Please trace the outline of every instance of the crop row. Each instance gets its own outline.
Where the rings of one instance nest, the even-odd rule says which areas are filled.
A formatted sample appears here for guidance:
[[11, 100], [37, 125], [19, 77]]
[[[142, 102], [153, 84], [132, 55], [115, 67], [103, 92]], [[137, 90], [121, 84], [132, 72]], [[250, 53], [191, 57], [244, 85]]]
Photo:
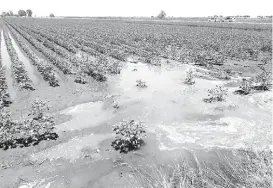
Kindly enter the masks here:
[[[90, 38], [90, 37], [85, 35], [77, 36], [68, 32], [69, 33], [62, 32], [62, 34], [59, 33], [59, 30], [50, 29], [39, 27], [36, 25], [31, 25], [21, 24], [17, 23], [17, 26], [21, 25], [20, 26], [36, 34], [37, 38], [44, 42], [44, 46], [45, 45], [50, 48], [50, 47], [54, 49], [58, 54], [63, 56], [66, 55], [65, 57], [69, 56], [69, 60], [75, 65], [75, 58], [73, 58], [68, 54], [67, 56], [64, 52], [64, 49], [70, 49], [74, 47], [78, 50], [88, 53], [88, 54], [100, 59], [104, 59], [104, 61], [113, 61], [109, 58], [113, 58], [114, 62], [116, 58], [116, 60], [125, 61], [130, 54], [135, 54], [136, 50], [132, 49], [125, 49], [121, 46], [106, 43], [94, 38]], [[51, 41], [59, 45], [59, 47], [54, 46], [54, 44], [49, 44]], [[75, 53], [75, 49], [69, 52]], [[141, 56], [146, 56], [142, 52]], [[51, 40], [48, 42], [44, 39]], [[116, 71], [109, 71], [112, 72], [118, 72]], [[67, 41], [64, 40], [67, 39]]]
[[[72, 53], [66, 49], [52, 41], [48, 40], [48, 38], [36, 33], [26, 29], [23, 29], [29, 34], [39, 41], [44, 43], [42, 44], [49, 49], [50, 49], [58, 54], [64, 61], [71, 62], [77, 71], [77, 77], [75, 81], [81, 83], [85, 82], [84, 79], [85, 76], [90, 76], [99, 81], [103, 81], [106, 80], [105, 74], [108, 72], [118, 72], [113, 70], [116, 70], [116, 66], [110, 63], [108, 59], [103, 56], [97, 56], [97, 60], [93, 60], [90, 58], [85, 58], [81, 56]], [[113, 71], [109, 71], [110, 68]]]
[[[98, 66], [98, 62], [97, 61], [93, 62], [89, 61], [90, 59], [85, 60], [84, 58], [80, 58], [73, 54], [72, 54], [65, 49], [50, 41], [45, 38], [26, 29], [22, 29], [21, 27], [9, 23], [11, 27], [12, 27], [16, 30], [41, 52], [51, 61], [53, 61], [53, 64], [57, 66], [58, 68], [62, 70], [61, 68], [65, 68], [67, 69], [63, 69], [65, 74], [70, 73], [75, 73], [77, 76], [75, 80], [75, 82], [80, 83], [86, 83], [84, 77], [88, 75], [99, 81], [103, 81], [107, 79], [106, 78], [103, 72], [99, 68], [103, 66]], [[60, 65], [64, 65], [65, 64], [70, 66], [64, 67], [60, 67]], [[58, 53], [55, 52], [58, 51]], [[56, 62], [57, 60], [58, 64]], [[63, 62], [63, 64], [60, 63]], [[55, 60], [55, 64], [54, 63]]]
[[[48, 32], [46, 28], [42, 28], [35, 26], [28, 27], [24, 25], [23, 27], [47, 39], [48, 40], [53, 42], [64, 48], [69, 51], [73, 53], [75, 53], [79, 50], [81, 50], [91, 54], [92, 55], [96, 57], [101, 57], [104, 55], [109, 56], [115, 59], [122, 61], [126, 61], [128, 54], [121, 49], [122, 48], [117, 49], [111, 45], [108, 45], [105, 43], [102, 44], [97, 41], [90, 39], [92, 40], [85, 40], [84, 36], [75, 38], [69, 42], [66, 41], [66, 37], [68, 38], [71, 36], [65, 36], [59, 35], [54, 32]], [[63, 52], [61, 49], [57, 49], [57, 54], [59, 51], [61, 56]], [[44, 44], [49, 46], [52, 44]]]
[[9, 26], [8, 26], [10, 31], [12, 35], [18, 43], [19, 45], [27, 55], [32, 61], [34, 66], [36, 66], [38, 70], [41, 74], [43, 76], [44, 80], [48, 82], [50, 86], [54, 87], [59, 86], [59, 81], [56, 76], [56, 74], [53, 69], [53, 66], [52, 66], [48, 63], [37, 56], [23, 40], [23, 39], [19, 34], [14, 31], [14, 29]]
[[12, 71], [16, 82], [19, 86], [20, 88], [25, 89], [34, 90], [33, 85], [32, 87], [32, 82], [30, 79], [23, 63], [18, 57], [17, 53], [14, 48], [11, 40], [8, 33], [4, 31], [4, 37], [8, 53], [12, 62]]
[[[2, 63], [1, 48], [1, 43], [0, 46], [0, 109], [4, 106], [5, 106], [9, 105], [9, 101], [5, 100], [8, 98], [9, 98], [8, 88], [5, 75], [4, 70]], [[0, 31], [0, 42], [1, 40], [1, 33]]]
[[[122, 61], [126, 61], [129, 56], [133, 54], [139, 55], [145, 61], [146, 57], [147, 58], [151, 59], [152, 54], [138, 47], [138, 49], [131, 47], [114, 44], [114, 41], [107, 42], [93, 36], [83, 33], [77, 35], [70, 32], [65, 33], [63, 30], [60, 35], [60, 30], [52, 29], [54, 28], [49, 29], [37, 26], [38, 25], [21, 25], [25, 28], [55, 43], [66, 49], [74, 49], [69, 51], [74, 53], [76, 48], [89, 54], [93, 56], [101, 58], [107, 56]], [[65, 41], [65, 39], [69, 40], [70, 42]]]
[[63, 37], [68, 36], [72, 42], [77, 41], [82, 44], [105, 54], [116, 54], [115, 50], [125, 55], [133, 53], [144, 57], [147, 56], [149, 57], [158, 56], [183, 62], [190, 62], [200, 64], [200, 60], [204, 64], [208, 63], [222, 64], [227, 59], [245, 60], [247, 59], [258, 60], [260, 54], [266, 52], [272, 53], [271, 36], [269, 31], [264, 30], [260, 31], [250, 30], [237, 30], [224, 28], [192, 27], [187, 27], [179, 25], [163, 25], [152, 23], [149, 24], [106, 21], [82, 20], [71, 20], [67, 19], [61, 20], [42, 20], [35, 19], [31, 20], [25, 20], [19, 24], [34, 28], [39, 28], [40, 31], [49, 30], [55, 33], [68, 33]]
[[38, 40], [34, 38], [29, 34], [20, 28], [13, 25], [14, 24], [8, 24], [13, 28], [21, 35], [31, 44], [40, 52], [44, 55], [57, 67], [65, 74], [72, 74], [73, 70], [72, 66], [69, 61], [65, 61], [61, 58], [55, 53], [54, 53], [50, 50], [44, 47]]
[[221, 65], [230, 59], [239, 60], [261, 60], [261, 57], [265, 54], [271, 57], [272, 49], [271, 32], [266, 30], [257, 31], [253, 30], [244, 30], [224, 28], [200, 27], [191, 27], [183, 25], [147, 23], [98, 20], [81, 20], [67, 19], [57, 20], [35, 19], [8, 19], [8, 22], [12, 22], [17, 27], [23, 28], [27, 32], [31, 32], [31, 35], [42, 40], [46, 46], [70, 61], [77, 66], [77, 60], [71, 55], [81, 51], [104, 61], [107, 65], [112, 60], [126, 61], [129, 56], [134, 55], [138, 56], [140, 60], [153, 64], [160, 64], [160, 58], [175, 60], [184, 63], [192, 63], [203, 66], [207, 66], [212, 64]]
[[[64, 58], [71, 62], [78, 68], [82, 69], [82, 68], [86, 69], [86, 66], [93, 66], [94, 69], [97, 64], [103, 64], [105, 69], [99, 72], [117, 73], [119, 72], [118, 68], [120, 63], [119, 62], [123, 58], [113, 58], [118, 56], [119, 52], [115, 53], [112, 50], [113, 56], [111, 57], [106, 51], [108, 50], [103, 50], [99, 45], [95, 45], [95, 43], [89, 43], [89, 47], [84, 41], [75, 40], [67, 42], [62, 42], [62, 40], [65, 40], [63, 35], [58, 35], [52, 32], [49, 32], [45, 29], [42, 31], [36, 27], [28, 28], [24, 25], [23, 28], [39, 41], [43, 42], [43, 46], [44, 45]], [[85, 52], [92, 56], [96, 58], [94, 63], [94, 58], [88, 58], [88, 59], [77, 56], [81, 52]], [[74, 48], [74, 51], [69, 51], [68, 48]], [[58, 42], [55, 41], [55, 38], [58, 38]], [[74, 53], [75, 49], [77, 52], [76, 54]], [[82, 44], [78, 46], [79, 42]], [[53, 38], [50, 36], [56, 36]], [[80, 70], [84, 73], [85, 71]], [[62, 45], [58, 44], [62, 43]], [[19, 27], [21, 26], [16, 25]]]

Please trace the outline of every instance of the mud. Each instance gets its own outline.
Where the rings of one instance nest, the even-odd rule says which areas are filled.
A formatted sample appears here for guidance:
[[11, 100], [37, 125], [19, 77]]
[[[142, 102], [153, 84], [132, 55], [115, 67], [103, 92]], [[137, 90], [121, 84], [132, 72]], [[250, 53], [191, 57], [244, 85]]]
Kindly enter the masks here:
[[[190, 68], [195, 69], [195, 67], [188, 65], [173, 66], [163, 64], [160, 68], [140, 63], [128, 63], [124, 67], [120, 75], [110, 76], [107, 82], [107, 88], [109, 95], [98, 100], [73, 106], [60, 111], [61, 116], [69, 117], [58, 125], [56, 130], [60, 135], [60, 143], [34, 151], [29, 152], [28, 159], [35, 164], [45, 162], [30, 169], [23, 167], [22, 174], [29, 178], [27, 182], [15, 181], [21, 188], [46, 187], [123, 187], [130, 185], [135, 185], [134, 178], [131, 178], [131, 167], [136, 167], [154, 164], [172, 164], [175, 159], [183, 159], [195, 165], [200, 162], [205, 161], [217, 162], [222, 159], [218, 156], [233, 157], [232, 150], [251, 147], [260, 150], [270, 147], [272, 140], [271, 122], [272, 118], [272, 92], [254, 93], [246, 96], [234, 95], [233, 93], [238, 87], [229, 87], [228, 96], [224, 102], [213, 103], [209, 104], [202, 101], [208, 95], [207, 90], [218, 85], [226, 85], [229, 81], [195, 78], [196, 83], [191, 86], [184, 84], [186, 70]], [[144, 121], [148, 132], [145, 144], [140, 150], [126, 154], [121, 154], [110, 147], [114, 137], [111, 126], [123, 120], [133, 120], [131, 119]], [[135, 85], [140, 78], [148, 87], [140, 88]], [[206, 71], [200, 70], [199, 75]], [[4, 177], [9, 177], [5, 171]], [[116, 104], [120, 108], [113, 108]], [[33, 175], [33, 171], [40, 171]], [[14, 176], [20, 176], [19, 172]]]

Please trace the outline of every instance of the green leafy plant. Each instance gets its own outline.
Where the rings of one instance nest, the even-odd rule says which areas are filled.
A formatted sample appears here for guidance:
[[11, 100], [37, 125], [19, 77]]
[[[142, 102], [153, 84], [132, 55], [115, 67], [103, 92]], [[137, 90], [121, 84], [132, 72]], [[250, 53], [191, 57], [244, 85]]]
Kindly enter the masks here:
[[77, 83], [84, 84], [88, 83], [87, 82], [84, 78], [83, 76], [78, 75], [75, 79], [74, 81]]
[[117, 150], [118, 150], [122, 153], [126, 153], [130, 151], [139, 149], [144, 143], [144, 141], [142, 139], [146, 136], [145, 133], [146, 133], [145, 128], [142, 122], [138, 121], [130, 120], [132, 121], [123, 121], [113, 126], [113, 130], [116, 134], [117, 135], [115, 141], [113, 141], [111, 145]]
[[249, 94], [251, 90], [252, 83], [251, 80], [248, 80], [244, 78], [243, 77], [241, 85], [239, 86], [240, 88], [244, 93], [245, 94]]
[[252, 88], [252, 84], [253, 84], [251, 79], [247, 79], [243, 78], [240, 86], [239, 87], [240, 89], [235, 91], [235, 94], [241, 94], [246, 95], [250, 93]]
[[43, 140], [57, 139], [58, 135], [54, 133], [55, 123], [52, 117], [46, 114], [49, 108], [44, 101], [37, 99], [31, 103], [32, 107], [31, 113], [28, 115], [32, 117], [29, 119], [25, 119], [18, 121], [12, 119], [10, 111], [0, 110], [0, 148], [3, 148], [5, 150], [17, 147], [18, 146], [23, 147], [27, 147], [31, 145], [31, 144], [36, 145]]
[[228, 90], [223, 88], [222, 86], [216, 85], [216, 88], [210, 89], [208, 91], [208, 98], [204, 99], [205, 102], [210, 102], [208, 103], [217, 102], [225, 101], [225, 99], [228, 93]]
[[146, 82], [141, 80], [140, 78], [139, 80], [135, 81], [137, 82], [136, 86], [142, 88], [146, 88], [147, 87]]
[[113, 108], [118, 109], [119, 109], [120, 106], [119, 105], [117, 101], [115, 99], [113, 102]]
[[190, 69], [186, 71], [186, 77], [185, 82], [186, 84], [191, 85], [195, 84], [194, 78], [194, 74], [192, 69]]
[[265, 90], [263, 91], [269, 90], [269, 89], [272, 84], [272, 71], [270, 70], [265, 70], [267, 69], [263, 66], [259, 67], [261, 70], [261, 72], [257, 74], [256, 78], [255, 79], [258, 84], [259, 85], [253, 86], [253, 89], [260, 90]]

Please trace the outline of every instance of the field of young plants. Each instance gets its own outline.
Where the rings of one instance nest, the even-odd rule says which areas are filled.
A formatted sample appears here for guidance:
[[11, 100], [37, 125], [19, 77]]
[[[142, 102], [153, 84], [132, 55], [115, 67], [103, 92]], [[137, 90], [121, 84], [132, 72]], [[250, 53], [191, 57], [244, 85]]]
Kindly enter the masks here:
[[77, 19], [5, 18], [0, 21], [0, 186], [28, 188], [48, 187], [160, 187], [164, 188], [187, 187], [272, 187], [272, 170], [272, 43], [272, 24], [210, 23], [169, 22], [122, 20]]

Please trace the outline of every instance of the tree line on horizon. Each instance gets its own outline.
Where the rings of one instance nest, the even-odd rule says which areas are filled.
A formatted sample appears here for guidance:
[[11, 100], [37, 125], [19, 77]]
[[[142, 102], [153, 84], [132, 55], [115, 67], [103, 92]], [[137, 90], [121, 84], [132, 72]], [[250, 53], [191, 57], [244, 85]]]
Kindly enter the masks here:
[[17, 14], [14, 14], [13, 11], [10, 10], [9, 12], [2, 12], [2, 15], [0, 16], [12, 16], [23, 17], [27, 17], [25, 16], [30, 17], [32, 17], [33, 13], [31, 9], [26, 9], [28, 10], [19, 9]]
[[[2, 12], [1, 17], [11, 16], [22, 17], [32, 17], [33, 13], [34, 12], [30, 9], [25, 10], [21, 9], [19, 9], [17, 14], [14, 14], [13, 11], [10, 10], [9, 12]], [[56, 16], [52, 13], [48, 16], [50, 17], [54, 17]]]

